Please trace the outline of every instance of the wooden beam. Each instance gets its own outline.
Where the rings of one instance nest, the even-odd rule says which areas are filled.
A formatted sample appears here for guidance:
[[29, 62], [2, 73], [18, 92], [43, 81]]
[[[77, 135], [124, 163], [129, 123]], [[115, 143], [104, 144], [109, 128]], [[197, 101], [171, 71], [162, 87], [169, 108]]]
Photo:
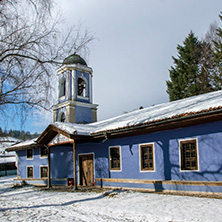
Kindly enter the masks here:
[[77, 184], [77, 176], [76, 161], [76, 144], [74, 139], [73, 142], [73, 170], [74, 184], [74, 190], [77, 190], [78, 189]]
[[45, 145], [47, 148], [48, 162], [48, 184], [47, 185], [49, 189], [51, 186], [51, 177], [50, 172], [51, 170], [50, 161], [51, 163], [50, 158], [50, 147]]
[[99, 182], [107, 182], [124, 183], [141, 184], [160, 184], [165, 185], [163, 184], [172, 185], [185, 185], [202, 186], [222, 186], [222, 182], [220, 181], [188, 181], [164, 180], [152, 180], [134, 179], [128, 179], [110, 178], [96, 178], [96, 181]]

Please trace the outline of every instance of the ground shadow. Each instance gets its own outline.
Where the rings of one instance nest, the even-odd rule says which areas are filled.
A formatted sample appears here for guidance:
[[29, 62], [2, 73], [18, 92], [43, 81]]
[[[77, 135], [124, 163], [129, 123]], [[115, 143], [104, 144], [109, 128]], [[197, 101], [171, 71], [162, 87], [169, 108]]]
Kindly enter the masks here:
[[14, 210], [31, 209], [39, 208], [50, 207], [59, 207], [71, 205], [77, 203], [91, 201], [101, 199], [107, 196], [107, 192], [104, 193], [96, 197], [83, 199], [78, 200], [70, 201], [64, 203], [58, 204], [45, 204], [30, 206], [24, 206], [8, 208], [0, 208], [0, 211], [7, 211]]

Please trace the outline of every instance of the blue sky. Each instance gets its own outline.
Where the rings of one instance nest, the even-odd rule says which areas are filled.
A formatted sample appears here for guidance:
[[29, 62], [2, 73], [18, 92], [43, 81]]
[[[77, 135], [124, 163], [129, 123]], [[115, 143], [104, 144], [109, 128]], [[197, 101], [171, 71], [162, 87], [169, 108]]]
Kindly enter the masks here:
[[[89, 66], [93, 68], [93, 85], [94, 103], [99, 104], [98, 111], [98, 119], [102, 120], [130, 111], [137, 109], [141, 106], [145, 107], [169, 101], [166, 91], [166, 82], [169, 78], [169, 69], [173, 64], [172, 57], [177, 55], [176, 44], [181, 44], [191, 30], [201, 39], [205, 34], [208, 29], [210, 24], [216, 21], [220, 27], [222, 24], [218, 16], [222, 8], [222, 0], [216, 0], [213, 1], [205, 0], [113, 0], [56, 0], [57, 5], [62, 12], [66, 21], [66, 25], [74, 25], [80, 22], [95, 34], [96, 39], [91, 47], [91, 53], [86, 59]], [[52, 114], [47, 114], [30, 116], [25, 123], [24, 129], [33, 132], [42, 132], [52, 120]], [[19, 127], [18, 123], [8, 121], [7, 128], [15, 127]]]

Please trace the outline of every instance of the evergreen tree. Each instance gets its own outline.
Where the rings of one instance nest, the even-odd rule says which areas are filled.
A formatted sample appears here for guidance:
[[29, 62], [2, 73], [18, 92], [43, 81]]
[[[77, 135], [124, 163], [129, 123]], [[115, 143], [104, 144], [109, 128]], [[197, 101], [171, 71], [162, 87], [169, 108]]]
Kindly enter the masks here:
[[197, 85], [198, 79], [198, 73], [200, 53], [202, 51], [200, 50], [201, 44], [197, 37], [195, 37], [194, 33], [191, 31], [188, 36], [183, 43], [183, 46], [178, 45], [177, 47], [178, 53], [178, 58], [172, 57], [174, 61], [174, 66], [171, 66], [171, 69], [169, 70], [170, 74], [170, 80], [166, 81], [167, 85], [167, 92], [169, 95], [170, 101], [172, 101], [188, 97], [199, 94], [198, 83]]

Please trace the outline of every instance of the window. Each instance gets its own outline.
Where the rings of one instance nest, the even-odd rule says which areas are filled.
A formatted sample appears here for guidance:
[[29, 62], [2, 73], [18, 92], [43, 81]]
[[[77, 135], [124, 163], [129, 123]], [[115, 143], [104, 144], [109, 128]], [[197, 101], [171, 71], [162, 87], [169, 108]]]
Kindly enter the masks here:
[[45, 147], [41, 147], [40, 150], [40, 156], [43, 157], [47, 156], [47, 148]]
[[31, 149], [27, 149], [27, 159], [32, 159], [33, 157], [33, 150]]
[[27, 178], [33, 178], [33, 167], [27, 167]]
[[154, 170], [154, 155], [153, 144], [147, 144], [145, 145], [140, 145], [140, 159], [141, 167], [141, 171], [149, 171]]
[[66, 81], [64, 77], [62, 77], [60, 81], [60, 88], [59, 91], [60, 89], [59, 94], [60, 97], [65, 96], [66, 92]]
[[110, 150], [110, 169], [113, 170], [119, 170], [121, 169], [120, 154], [120, 147], [111, 147]]
[[78, 78], [78, 96], [87, 97], [86, 84], [86, 83], [83, 78]]
[[60, 116], [60, 122], [65, 122], [66, 118], [64, 112], [62, 112]]
[[48, 167], [47, 166], [44, 166], [40, 167], [40, 177], [43, 178], [47, 178], [48, 172]]
[[181, 163], [181, 170], [198, 170], [197, 152], [197, 143], [195, 139], [193, 140], [180, 141], [180, 145]]

